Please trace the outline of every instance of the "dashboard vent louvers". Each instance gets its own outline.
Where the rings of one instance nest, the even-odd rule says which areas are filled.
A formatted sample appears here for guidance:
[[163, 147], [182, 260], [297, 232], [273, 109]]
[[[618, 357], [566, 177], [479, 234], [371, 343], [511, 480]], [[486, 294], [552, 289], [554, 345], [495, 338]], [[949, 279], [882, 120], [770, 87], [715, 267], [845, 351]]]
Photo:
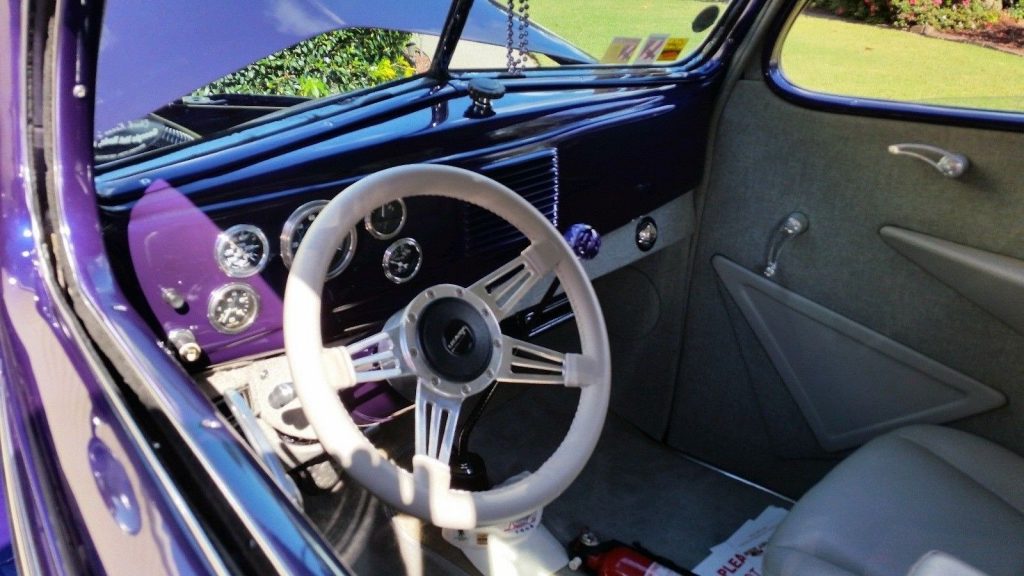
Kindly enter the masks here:
[[[558, 226], [559, 206], [559, 173], [557, 149], [546, 149], [540, 151], [503, 160], [479, 167], [478, 171], [517, 192], [541, 212], [553, 225]], [[488, 211], [465, 204], [463, 216], [465, 232], [465, 256], [477, 256], [525, 243], [525, 238], [517, 229]]]

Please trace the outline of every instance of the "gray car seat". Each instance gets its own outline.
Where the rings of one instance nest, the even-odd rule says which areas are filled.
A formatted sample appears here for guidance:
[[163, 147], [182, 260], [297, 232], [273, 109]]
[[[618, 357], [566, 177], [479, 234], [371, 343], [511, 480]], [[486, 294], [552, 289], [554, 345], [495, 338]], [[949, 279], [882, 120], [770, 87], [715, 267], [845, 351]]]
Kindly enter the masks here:
[[910, 426], [875, 439], [848, 457], [799, 501], [772, 537], [765, 555], [764, 576], [904, 576], [930, 551], [941, 551], [990, 576], [1024, 576], [1024, 458], [979, 437], [955, 430], [936, 426]]

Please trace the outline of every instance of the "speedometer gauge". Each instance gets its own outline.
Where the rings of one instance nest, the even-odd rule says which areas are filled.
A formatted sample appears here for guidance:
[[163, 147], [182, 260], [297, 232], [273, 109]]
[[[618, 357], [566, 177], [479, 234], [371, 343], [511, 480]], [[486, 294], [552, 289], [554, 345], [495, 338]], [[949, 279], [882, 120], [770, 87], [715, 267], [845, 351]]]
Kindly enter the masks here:
[[[327, 200], [317, 200], [300, 206], [286, 221], [281, 234], [281, 255], [285, 266], [290, 268], [292, 262], [305, 235], [316, 218], [327, 204]], [[329, 266], [327, 278], [333, 278], [340, 274], [350, 263], [355, 252], [357, 239], [356, 230], [352, 229], [338, 249]]]
[[263, 232], [257, 227], [249, 224], [239, 224], [226, 229], [218, 235], [215, 244], [215, 257], [218, 265], [224, 273], [233, 278], [240, 278], [252, 276], [260, 272], [266, 264], [269, 256], [269, 247], [267, 239]]
[[386, 240], [395, 237], [402, 229], [406, 220], [406, 208], [403, 200], [397, 199], [375, 209], [364, 218], [364, 227], [374, 237], [381, 240]]

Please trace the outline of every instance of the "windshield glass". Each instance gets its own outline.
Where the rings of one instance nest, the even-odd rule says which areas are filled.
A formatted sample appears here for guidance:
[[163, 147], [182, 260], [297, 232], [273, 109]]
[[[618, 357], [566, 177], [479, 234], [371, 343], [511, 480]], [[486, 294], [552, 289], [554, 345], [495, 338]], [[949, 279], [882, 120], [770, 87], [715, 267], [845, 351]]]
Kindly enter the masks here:
[[[193, 142], [310, 100], [371, 88], [415, 77], [429, 70], [450, 5], [449, 0], [379, 0], [355, 3], [342, 0], [183, 0], [154, 9], [149, 3], [108, 0], [105, 9], [97, 76], [94, 150], [98, 166]], [[716, 0], [641, 0], [627, 5], [609, 0], [479, 0], [473, 5], [450, 67], [507, 69], [511, 44], [518, 68], [572, 64], [663, 64], [675, 62], [696, 50], [721, 18], [725, 4]]]
[[405, 51], [411, 35], [400, 31], [372, 29], [349, 29], [328, 32], [301, 42], [294, 46], [271, 55], [196, 90], [192, 95], [198, 97], [226, 94], [242, 94], [315, 98], [367, 88], [425, 71], [431, 61], [425, 55]]
[[[729, 4], [728, 0], [637, 0], [629, 2], [618, 0], [501, 0], [480, 0], [473, 5], [473, 14], [498, 7], [507, 13], [511, 5], [514, 14], [504, 22], [506, 36], [514, 48], [510, 57], [507, 48], [498, 50], [463, 40], [459, 43], [452, 61], [452, 69], [495, 69], [553, 67], [567, 64], [644, 65], [666, 65], [682, 60], [699, 49], [721, 18]], [[560, 39], [565, 43], [573, 46], [585, 55], [583, 59], [552, 57], [535, 49], [533, 40], [539, 30]]]
[[325, 32], [262, 58], [238, 70], [199, 87], [139, 119], [122, 122], [98, 135], [94, 143], [96, 163], [102, 164], [170, 146], [197, 140], [271, 113], [309, 100], [374, 87], [425, 72], [430, 67], [430, 56], [411, 42], [412, 34], [402, 31], [367, 28], [357, 28]]

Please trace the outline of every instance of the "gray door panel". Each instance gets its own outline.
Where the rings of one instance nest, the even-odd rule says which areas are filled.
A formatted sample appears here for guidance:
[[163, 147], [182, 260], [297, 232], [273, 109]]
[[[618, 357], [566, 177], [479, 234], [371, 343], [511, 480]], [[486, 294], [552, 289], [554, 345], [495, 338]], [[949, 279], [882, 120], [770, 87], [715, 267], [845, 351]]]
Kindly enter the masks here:
[[[717, 253], [751, 271], [763, 268], [767, 241], [781, 218], [798, 209], [810, 217], [810, 229], [785, 248], [776, 281], [785, 288], [1007, 396], [1006, 406], [955, 423], [1024, 454], [1024, 337], [988, 311], [921, 268], [884, 241], [879, 230], [890, 225], [1005, 257], [1024, 259], [1024, 171], [1019, 168], [1024, 134], [906, 122], [815, 111], [789, 104], [770, 91], [761, 78], [748, 76], [735, 84], [719, 122], [704, 197], [687, 311], [684, 348], [668, 437], [670, 444], [794, 494], [825, 468], [812, 460], [836, 457], [821, 446], [765, 350], [711, 267]], [[887, 153], [889, 144], [918, 141], [968, 155], [973, 166], [961, 180], [946, 179], [924, 163]], [[881, 394], [877, 402], [895, 401]]]
[[980, 413], [1004, 405], [1005, 399], [1001, 394], [886, 337], [790, 291], [761, 275], [750, 271], [721, 256], [712, 259], [714, 269], [756, 336], [824, 449], [834, 451], [855, 447], [880, 434], [911, 423], [940, 423]]
[[1024, 261], [965, 246], [923, 234], [891, 226], [885, 226], [880, 231], [882, 238], [893, 248], [944, 283], [971, 300], [1024, 335]]

